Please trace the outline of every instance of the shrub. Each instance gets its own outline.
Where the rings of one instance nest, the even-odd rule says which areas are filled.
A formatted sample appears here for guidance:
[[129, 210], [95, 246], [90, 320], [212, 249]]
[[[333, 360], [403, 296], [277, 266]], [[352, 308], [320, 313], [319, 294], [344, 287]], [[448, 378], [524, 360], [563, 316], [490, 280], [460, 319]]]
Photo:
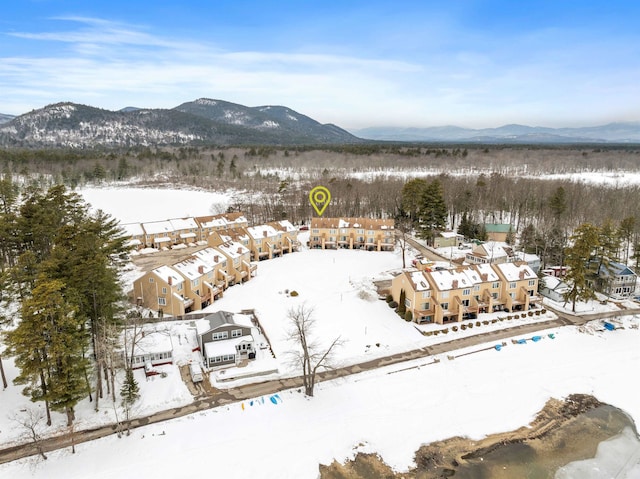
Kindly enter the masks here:
[[476, 321], [475, 325], [478, 327], [482, 326], [481, 325], [480, 321]]
[[489, 321], [487, 320], [483, 320], [482, 323], [484, 325], [488, 325], [489, 323]]
[[541, 313], [544, 314], [547, 312], [546, 309], [542, 309]]
[[467, 329], [467, 325], [465, 324], [463, 324], [460, 326], [461, 330], [465, 330]]
[[452, 329], [454, 332], [457, 332], [459, 328], [457, 327], [459, 326], [453, 326]]
[[523, 313], [519, 316], [522, 318], [526, 318], [527, 315], [525, 314], [527, 313]]
[[473, 328], [474, 324], [471, 322], [466, 325], [470, 328]]
[[393, 298], [391, 294], [387, 294], [386, 297], [386, 302], [389, 303], [393, 301]]
[[500, 317], [499, 319], [498, 317], [499, 321], [503, 321], [506, 319], [504, 317]]
[[296, 297], [300, 294], [296, 291], [294, 290], [290, 292], [290, 296], [292, 297]]
[[529, 317], [532, 317], [534, 314], [534, 312], [532, 311], [530, 311], [527, 313]]
[[491, 320], [491, 323], [494, 324], [498, 321], [498, 320], [494, 318], [494, 319]]
[[438, 330], [434, 330], [433, 333], [435, 335], [437, 335], [441, 332]]
[[509, 314], [506, 318], [507, 320], [511, 320], [512, 318], [511, 314], [510, 316]]
[[398, 307], [398, 303], [394, 301], [392, 301], [388, 303], [389, 307], [393, 309], [397, 308]]
[[444, 333], [442, 334], [448, 334], [449, 330], [450, 329], [446, 328], [440, 332]]
[[427, 331], [423, 333], [425, 334], [423, 335], [428, 336], [430, 336], [434, 333], [431, 331]]
[[541, 312], [540, 310], [536, 310], [535, 313], [536, 316], [538, 316], [542, 313]]
[[410, 311], [406, 311], [404, 315], [404, 317], [405, 321], [409, 322], [412, 321], [413, 317], [412, 312]]

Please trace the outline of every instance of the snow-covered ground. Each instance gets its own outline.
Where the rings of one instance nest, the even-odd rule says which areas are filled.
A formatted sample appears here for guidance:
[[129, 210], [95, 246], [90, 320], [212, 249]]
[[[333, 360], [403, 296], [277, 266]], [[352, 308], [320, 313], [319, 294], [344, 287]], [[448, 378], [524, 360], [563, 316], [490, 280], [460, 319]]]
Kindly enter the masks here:
[[[449, 361], [445, 356], [439, 363], [420, 367], [424, 360], [383, 368], [342, 379], [319, 384], [314, 398], [308, 399], [296, 391], [281, 392], [276, 405], [267, 396], [251, 403], [233, 404], [179, 419], [138, 429], [129, 437], [119, 439], [114, 436], [76, 446], [77, 453], [73, 456], [68, 449], [50, 453], [46, 462], [31, 458], [0, 466], [0, 476], [13, 478], [85, 478], [89, 472], [94, 479], [121, 477], [188, 477], [200, 475], [204, 466], [219, 478], [316, 478], [319, 464], [349, 458], [359, 451], [380, 453], [383, 459], [399, 471], [412, 466], [414, 452], [422, 444], [457, 435], [480, 438], [490, 433], [518, 428], [530, 422], [549, 397], [562, 397], [572, 393], [587, 393], [627, 411], [637, 422], [640, 418], [640, 404], [637, 400], [637, 386], [632, 372], [640, 368], [640, 331], [631, 327], [638, 324], [638, 318], [626, 320], [626, 329], [588, 334], [571, 327], [550, 330], [556, 337], [520, 345], [509, 345], [500, 351], [491, 350]], [[638, 477], [638, 466], [627, 478]]]
[[[95, 477], [156, 477], [201, 475], [203, 466], [220, 478], [317, 477], [317, 464], [350, 458], [358, 451], [379, 452], [388, 463], [401, 470], [411, 466], [413, 454], [420, 444], [456, 435], [475, 437], [519, 427], [529, 422], [549, 397], [561, 397], [571, 393], [589, 393], [627, 411], [637, 422], [640, 416], [635, 379], [630, 372], [640, 368], [640, 336], [637, 319], [623, 320], [625, 329], [601, 333], [600, 327], [555, 329], [556, 338], [505, 347], [502, 351], [487, 351], [422, 367], [427, 358], [320, 384], [314, 399], [306, 399], [297, 391], [281, 392], [276, 405], [268, 397], [227, 406], [134, 431], [130, 438], [111, 437], [77, 446], [78, 455], [65, 450], [49, 454], [50, 459], [42, 464], [35, 457], [0, 466], [0, 477], [35, 477], [52, 478]], [[292, 346], [286, 339], [288, 309], [303, 304], [313, 308], [317, 321], [316, 338], [326, 343], [339, 335], [345, 342], [336, 352], [339, 365], [350, 364], [467, 335], [534, 321], [549, 319], [551, 315], [497, 322], [467, 330], [426, 337], [419, 330], [443, 329], [437, 325], [419, 327], [401, 320], [383, 301], [378, 300], [371, 281], [390, 277], [401, 265], [400, 254], [357, 251], [319, 251], [311, 250], [259, 263], [257, 277], [245, 284], [232, 287], [209, 309], [235, 311], [254, 309], [271, 342], [281, 376], [294, 373], [286, 358]], [[208, 213], [213, 201], [207, 192], [184, 191], [184, 205], [203, 207], [204, 212], [171, 210], [175, 190], [162, 190], [158, 202], [143, 195], [152, 190], [124, 188], [83, 190], [85, 199], [122, 221], [142, 221]], [[145, 381], [142, 371], [137, 375], [143, 397], [133, 409], [136, 416], [183, 405], [193, 400], [175, 366], [162, 366], [167, 375]], [[9, 416], [31, 405], [15, 385], [0, 393], [0, 444], [14, 441], [19, 433]], [[194, 325], [189, 322], [170, 323], [177, 363], [193, 360]], [[106, 397], [99, 413], [85, 400], [77, 407], [78, 429], [113, 421], [114, 409]], [[12, 359], [4, 358], [9, 382], [17, 375]], [[54, 430], [64, 430], [64, 416], [54, 413]], [[582, 308], [587, 312], [606, 307], [597, 303]], [[499, 316], [488, 315], [479, 319], [495, 319]], [[214, 460], [203, 465], [203, 458]]]
[[201, 216], [223, 213], [232, 202], [234, 195], [242, 193], [231, 191], [214, 191], [153, 188], [143, 188], [116, 186], [111, 187], [87, 187], [75, 191], [94, 209], [100, 209], [117, 219], [122, 223], [133, 223], [163, 220], [174, 218]]

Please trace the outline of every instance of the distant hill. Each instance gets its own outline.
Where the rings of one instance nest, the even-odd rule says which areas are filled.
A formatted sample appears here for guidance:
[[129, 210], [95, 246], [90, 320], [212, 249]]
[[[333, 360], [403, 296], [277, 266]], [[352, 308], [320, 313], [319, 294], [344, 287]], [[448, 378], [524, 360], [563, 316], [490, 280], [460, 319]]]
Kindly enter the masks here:
[[14, 118], [0, 125], [0, 147], [68, 147], [75, 148], [144, 146], [159, 145], [195, 145], [199, 144], [238, 145], [260, 144], [275, 145], [356, 143], [363, 141], [335, 125], [324, 125], [306, 116], [285, 107], [277, 106], [249, 107], [219, 100], [201, 99], [170, 109], [142, 109], [134, 107], [126, 107], [119, 111], [112, 111], [66, 102], [50, 105]]
[[0, 124], [6, 123], [12, 120], [16, 116], [5, 114], [0, 113]]
[[514, 124], [502, 126], [497, 128], [471, 129], [452, 126], [421, 128], [375, 127], [351, 131], [356, 135], [365, 139], [390, 141], [461, 142], [490, 143], [597, 143], [601, 142], [618, 143], [640, 143], [640, 122], [624, 122], [622, 123], [612, 123], [600, 126], [577, 128], [557, 128], [535, 127]]

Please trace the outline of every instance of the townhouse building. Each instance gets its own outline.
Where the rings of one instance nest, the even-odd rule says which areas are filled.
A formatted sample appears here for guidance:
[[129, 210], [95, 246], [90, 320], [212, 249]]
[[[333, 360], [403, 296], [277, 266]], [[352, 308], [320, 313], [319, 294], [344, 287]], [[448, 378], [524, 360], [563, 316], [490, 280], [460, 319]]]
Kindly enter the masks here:
[[351, 249], [364, 249], [370, 251], [393, 251], [395, 244], [395, 238], [394, 219], [348, 218], [320, 218], [311, 219], [309, 247], [317, 249], [336, 249], [340, 248]]
[[540, 305], [541, 299], [537, 292], [538, 286], [538, 277], [526, 263], [513, 263], [493, 264], [488, 263], [443, 270], [420, 270], [413, 268], [404, 271], [392, 279], [391, 294], [396, 303], [400, 300], [401, 292], [404, 291], [406, 309], [411, 311], [415, 322], [422, 323], [430, 322], [443, 324], [477, 318], [478, 314], [502, 311], [524, 311]]

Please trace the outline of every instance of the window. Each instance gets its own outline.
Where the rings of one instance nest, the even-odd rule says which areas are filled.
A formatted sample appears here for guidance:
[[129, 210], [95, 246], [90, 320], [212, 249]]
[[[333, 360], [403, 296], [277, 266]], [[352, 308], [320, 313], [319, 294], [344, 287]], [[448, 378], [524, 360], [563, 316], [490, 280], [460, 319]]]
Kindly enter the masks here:
[[154, 278], [152, 277], [149, 278], [149, 283], [154, 283]]
[[166, 306], [166, 299], [163, 297], [159, 297], [158, 300], [158, 304], [161, 306]]
[[469, 289], [463, 289], [462, 294], [462, 295], [466, 296], [470, 295], [471, 290]]
[[480, 291], [480, 287], [479, 285], [475, 285], [474, 288], [474, 290], [475, 292]]
[[443, 303], [440, 304], [440, 305], [443, 310], [448, 310], [449, 303], [447, 302]]
[[442, 298], [448, 298], [449, 294], [449, 292], [447, 291], [443, 291], [441, 295]]
[[177, 291], [182, 291], [183, 287], [183, 285], [184, 284], [180, 283], [177, 286]]
[[431, 294], [430, 295], [430, 291], [423, 291], [422, 294], [422, 298], [430, 298]]
[[364, 234], [364, 229], [358, 229], [357, 232], [357, 234], [362, 234], [360, 235]]
[[162, 294], [167, 294], [167, 289], [166, 287], [162, 287]]
[[492, 293], [491, 295], [493, 299], [498, 299], [498, 293]]
[[535, 280], [533, 279], [531, 280], [529, 280], [528, 285], [530, 286], [534, 286], [535, 284]]
[[500, 285], [499, 282], [493, 282], [492, 284], [492, 288], [495, 289], [499, 288]]
[[367, 233], [368, 236], [372, 236], [374, 235], [374, 231], [370, 230], [368, 230]]
[[240, 337], [244, 334], [242, 334], [242, 329], [234, 329], [236, 330], [232, 330], [231, 337], [233, 338]]
[[411, 300], [409, 298], [405, 298], [405, 307], [407, 308], [411, 308]]
[[430, 309], [430, 303], [428, 302], [424, 302], [426, 303], [422, 303], [421, 308], [421, 310], [426, 311]]
[[470, 300], [468, 299], [464, 299], [466, 300], [462, 300], [461, 302], [463, 306], [468, 307], [470, 304]]
[[337, 230], [335, 229], [330, 229], [330, 233], [331, 235], [335, 235], [337, 232]]
[[319, 229], [312, 229], [312, 233], [315, 234], [319, 234]]
[[199, 279], [196, 279], [192, 280], [192, 287], [197, 287], [199, 284]]
[[222, 331], [220, 332], [215, 332], [212, 334], [212, 338], [214, 341], [227, 339], [228, 337], [228, 332], [226, 331]]
[[530, 290], [528, 291], [529, 295], [530, 296], [534, 296], [534, 290]]
[[510, 282], [509, 285], [509, 289], [515, 289], [516, 287], [516, 282]]

